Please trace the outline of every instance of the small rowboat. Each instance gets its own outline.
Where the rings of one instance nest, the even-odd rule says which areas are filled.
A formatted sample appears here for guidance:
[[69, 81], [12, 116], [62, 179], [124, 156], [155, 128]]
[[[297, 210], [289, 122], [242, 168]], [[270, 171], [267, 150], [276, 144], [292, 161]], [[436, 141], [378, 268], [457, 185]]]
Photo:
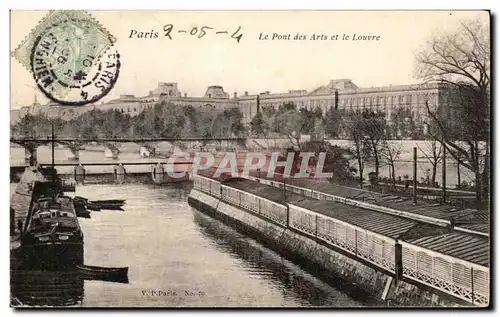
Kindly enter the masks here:
[[87, 209], [93, 211], [101, 211], [101, 209], [99, 205], [91, 203], [88, 203], [87, 205]]
[[83, 278], [89, 280], [100, 280], [113, 282], [128, 283], [128, 267], [117, 267], [113, 268], [93, 266], [81, 265], [77, 265], [77, 269]]
[[94, 205], [99, 209], [94, 211], [107, 210], [118, 210], [123, 211], [122, 205], [112, 204], [98, 204]]
[[124, 204], [125, 202], [125, 200], [98, 200], [94, 201], [90, 201], [93, 203], [98, 204], [113, 204], [111, 205], [120, 204]]

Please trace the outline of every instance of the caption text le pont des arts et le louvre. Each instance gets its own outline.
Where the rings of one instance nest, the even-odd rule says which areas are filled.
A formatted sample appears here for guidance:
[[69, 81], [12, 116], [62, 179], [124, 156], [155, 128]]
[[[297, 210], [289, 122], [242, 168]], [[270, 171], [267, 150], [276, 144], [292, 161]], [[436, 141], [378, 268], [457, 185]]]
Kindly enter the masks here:
[[319, 33], [307, 34], [295, 33], [294, 35], [289, 33], [288, 34], [272, 33], [267, 34], [265, 33], [260, 33], [258, 39], [265, 41], [307, 41], [305, 40], [314, 41], [329, 41], [327, 40], [336, 41], [380, 41], [381, 35], [362, 34], [358, 34], [354, 33], [352, 34], [327, 34]]

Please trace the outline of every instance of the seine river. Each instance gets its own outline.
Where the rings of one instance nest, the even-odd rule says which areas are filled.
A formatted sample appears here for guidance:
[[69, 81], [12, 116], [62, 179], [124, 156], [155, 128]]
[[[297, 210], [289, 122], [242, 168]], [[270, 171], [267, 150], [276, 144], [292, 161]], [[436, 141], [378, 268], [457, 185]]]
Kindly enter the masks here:
[[109, 211], [93, 212], [91, 219], [80, 219], [85, 238], [85, 264], [114, 267], [129, 266], [128, 283], [81, 280], [69, 273], [56, 273], [51, 275], [36, 273], [14, 276], [12, 284], [13, 296], [25, 304], [34, 305], [63, 305], [83, 307], [231, 307], [240, 306], [251, 307], [316, 306], [340, 307], [365, 306], [369, 304], [364, 298], [356, 298], [355, 293], [340, 286], [336, 287], [317, 279], [277, 254], [220, 222], [190, 207], [186, 201], [191, 185], [183, 184], [163, 186], [140, 184], [91, 184], [77, 187], [75, 194], [92, 199], [127, 199], [123, 211]]

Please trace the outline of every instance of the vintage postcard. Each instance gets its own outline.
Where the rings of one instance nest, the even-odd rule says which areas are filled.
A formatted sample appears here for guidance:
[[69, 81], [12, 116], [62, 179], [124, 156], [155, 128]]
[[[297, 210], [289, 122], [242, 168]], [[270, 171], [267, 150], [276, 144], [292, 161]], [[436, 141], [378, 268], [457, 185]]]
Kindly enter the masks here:
[[78, 10], [10, 11], [10, 87], [10, 304], [14, 308], [37, 307], [329, 307], [463, 307], [484, 308], [490, 306], [490, 169], [490, 68], [491, 62], [490, 11], [82, 11]]

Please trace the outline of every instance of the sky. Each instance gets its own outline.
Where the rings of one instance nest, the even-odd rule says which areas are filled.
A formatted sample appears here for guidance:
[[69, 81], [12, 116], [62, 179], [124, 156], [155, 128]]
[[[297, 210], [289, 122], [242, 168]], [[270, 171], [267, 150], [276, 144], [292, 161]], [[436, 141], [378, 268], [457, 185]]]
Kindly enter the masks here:
[[[208, 85], [221, 85], [230, 96], [235, 92], [242, 94], [246, 91], [252, 94], [268, 91], [276, 93], [297, 89], [305, 89], [309, 91], [326, 84], [332, 79], [350, 78], [358, 87], [369, 87], [412, 84], [419, 82], [413, 77], [414, 55], [435, 32], [454, 30], [461, 20], [470, 18], [489, 19], [488, 12], [472, 11], [89, 11], [117, 40], [115, 47], [120, 53], [121, 67], [119, 77], [114, 87], [99, 103], [117, 98], [122, 94], [145, 95], [157, 86], [158, 82], [177, 82], [180, 91], [190, 96], [203, 96]], [[48, 101], [37, 88], [31, 73], [11, 56], [11, 110], [31, 104], [36, 96], [38, 101], [43, 104]], [[11, 15], [11, 28], [10, 51], [14, 50], [49, 11], [20, 11], [12, 10]], [[140, 32], [158, 32], [158, 38], [145, 38], [129, 37], [133, 30]], [[353, 35], [379, 36], [379, 41], [352, 41]], [[167, 24], [173, 24], [172, 40], [164, 36], [163, 28]], [[202, 39], [197, 37], [202, 26], [212, 27]], [[242, 36], [239, 42], [230, 35], [239, 28]], [[194, 27], [199, 28], [195, 35], [176, 32], [180, 30], [191, 31]], [[326, 36], [327, 40], [311, 40], [313, 34]], [[306, 40], [292, 40], [296, 34], [304, 35]], [[281, 35], [282, 39], [271, 40], [274, 33]], [[227, 31], [229, 34], [215, 34], [216, 31]], [[260, 40], [266, 35], [270, 35], [268, 40]], [[342, 40], [344, 34], [351, 39]]]

